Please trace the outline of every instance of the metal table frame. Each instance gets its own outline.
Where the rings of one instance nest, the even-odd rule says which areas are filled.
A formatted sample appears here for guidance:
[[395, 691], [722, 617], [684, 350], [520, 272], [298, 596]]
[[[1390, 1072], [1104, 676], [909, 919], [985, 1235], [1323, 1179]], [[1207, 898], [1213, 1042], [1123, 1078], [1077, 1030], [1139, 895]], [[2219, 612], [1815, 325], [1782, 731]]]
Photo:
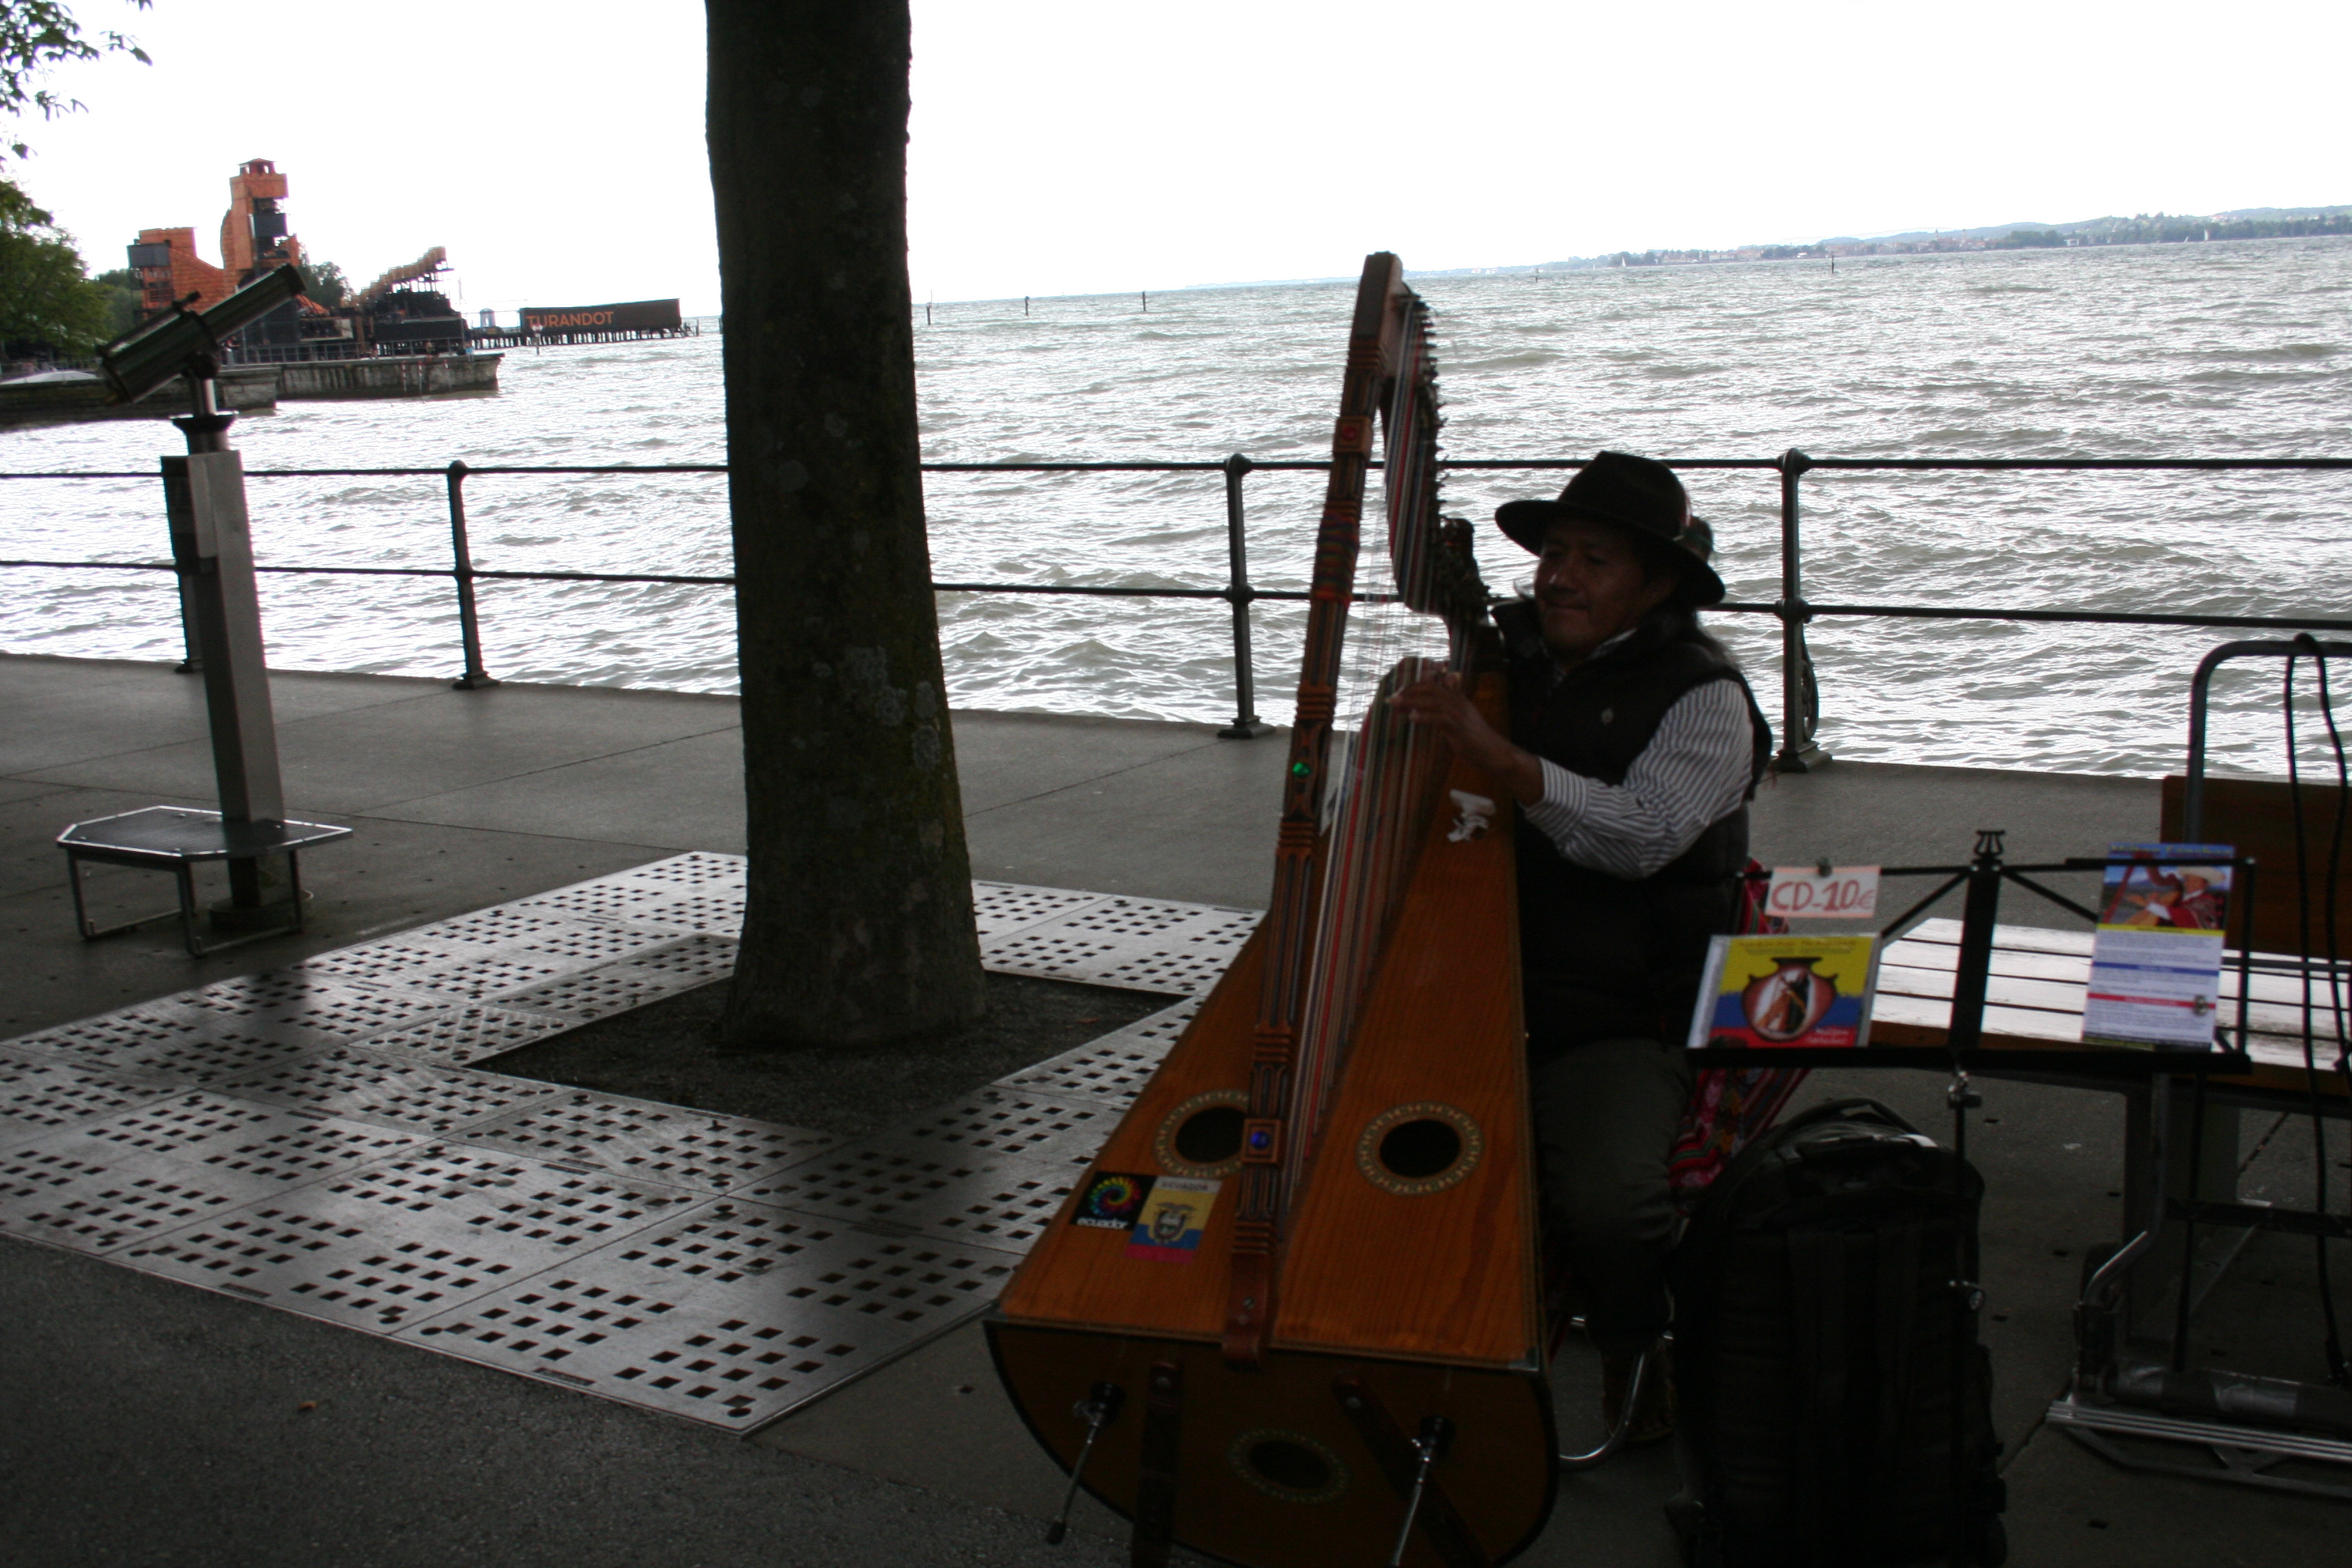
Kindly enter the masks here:
[[[71, 825], [56, 840], [67, 856], [77, 926], [83, 940], [90, 941], [178, 916], [186, 950], [194, 958], [303, 928], [303, 899], [299, 872], [299, 850], [351, 836], [352, 828], [309, 822], [225, 822], [219, 812], [186, 807], [156, 805]], [[223, 942], [207, 943], [199, 937], [194, 869], [197, 862], [254, 860], [283, 854], [289, 869], [290, 920]], [[90, 921], [86, 907], [82, 868], [86, 861], [171, 872], [178, 890], [178, 908], [100, 929]]]

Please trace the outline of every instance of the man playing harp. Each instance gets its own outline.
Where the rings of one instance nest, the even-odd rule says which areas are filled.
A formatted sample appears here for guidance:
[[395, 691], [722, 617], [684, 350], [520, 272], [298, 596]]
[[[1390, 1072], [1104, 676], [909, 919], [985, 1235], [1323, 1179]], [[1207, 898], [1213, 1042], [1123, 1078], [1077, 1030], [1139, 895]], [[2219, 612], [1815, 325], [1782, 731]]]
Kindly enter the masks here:
[[[1509, 501], [1496, 513], [1502, 532], [1537, 556], [1534, 595], [1496, 610], [1510, 665], [1510, 736], [1496, 733], [1449, 678], [1421, 682], [1392, 700], [1405, 718], [1440, 731], [1520, 802], [1517, 858], [1525, 1012], [1546, 1241], [1568, 1262], [1591, 1338], [1604, 1356], [1604, 1415], [1613, 1426], [1634, 1362], [1669, 1323], [1664, 1269], [1675, 1230], [1667, 1157], [1692, 1088], [1683, 1047], [1710, 936], [1732, 931], [1748, 847], [1748, 805], [1770, 757], [1770, 731], [1731, 656], [1699, 627], [1696, 610], [1721, 601], [1725, 586], [1708, 563], [1712, 539], [1671, 469], [1649, 458], [1602, 451], [1552, 500]], [[1636, 1441], [1670, 1429], [1663, 1404], [1636, 1425]]]

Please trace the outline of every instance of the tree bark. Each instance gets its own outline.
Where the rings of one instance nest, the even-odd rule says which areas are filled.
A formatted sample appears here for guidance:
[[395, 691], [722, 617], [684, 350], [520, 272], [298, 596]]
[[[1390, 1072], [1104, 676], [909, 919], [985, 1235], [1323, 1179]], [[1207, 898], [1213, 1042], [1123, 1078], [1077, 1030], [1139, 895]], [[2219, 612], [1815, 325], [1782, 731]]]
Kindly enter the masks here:
[[923, 512], [905, 216], [910, 21], [906, 0], [707, 0], [709, 56], [708, 134], [717, 212], [750, 861], [746, 925], [723, 1033], [732, 1044], [785, 1046], [882, 1041], [969, 1022], [983, 1005], [969, 867], [944, 687]]

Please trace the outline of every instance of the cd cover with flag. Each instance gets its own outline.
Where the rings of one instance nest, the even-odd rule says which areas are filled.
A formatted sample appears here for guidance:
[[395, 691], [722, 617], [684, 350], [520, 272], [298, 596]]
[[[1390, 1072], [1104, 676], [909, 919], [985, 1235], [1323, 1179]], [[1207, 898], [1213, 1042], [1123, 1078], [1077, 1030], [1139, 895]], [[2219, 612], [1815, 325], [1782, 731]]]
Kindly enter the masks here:
[[1866, 1045], [1871, 1005], [1875, 989], [1878, 947], [1874, 935], [1717, 935], [1712, 941], [1688, 1040], [1689, 1047], [1856, 1048]]

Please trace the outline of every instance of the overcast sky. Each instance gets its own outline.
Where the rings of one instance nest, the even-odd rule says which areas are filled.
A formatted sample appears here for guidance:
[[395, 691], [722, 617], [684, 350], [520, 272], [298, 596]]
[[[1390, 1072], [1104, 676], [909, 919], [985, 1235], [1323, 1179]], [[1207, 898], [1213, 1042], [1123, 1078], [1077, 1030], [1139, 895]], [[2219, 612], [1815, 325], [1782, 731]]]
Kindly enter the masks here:
[[[917, 300], [1090, 292], [1352, 273], [1369, 249], [1396, 249], [1412, 268], [1522, 264], [1593, 253], [2131, 213], [2352, 202], [2338, 68], [2352, 40], [2346, 1], [1880, 0], [1681, 0], [1681, 4], [1220, 0], [1144, 5], [1111, 0], [917, 0], [910, 176], [911, 270]], [[689, 312], [715, 310], [719, 293], [702, 125], [704, 21], [696, 0], [409, 0], [398, 6], [163, 0], [143, 14], [117, 0], [73, 0], [85, 27], [125, 26], [150, 50], [152, 68], [118, 58], [59, 71], [53, 85], [89, 106], [68, 121], [25, 125], [37, 154], [18, 177], [79, 239], [94, 270], [117, 266], [139, 227], [192, 225], [209, 260], [236, 164], [268, 156], [290, 178], [290, 223], [314, 258], [336, 260], [358, 281], [444, 244], [469, 309], [681, 296]]]

